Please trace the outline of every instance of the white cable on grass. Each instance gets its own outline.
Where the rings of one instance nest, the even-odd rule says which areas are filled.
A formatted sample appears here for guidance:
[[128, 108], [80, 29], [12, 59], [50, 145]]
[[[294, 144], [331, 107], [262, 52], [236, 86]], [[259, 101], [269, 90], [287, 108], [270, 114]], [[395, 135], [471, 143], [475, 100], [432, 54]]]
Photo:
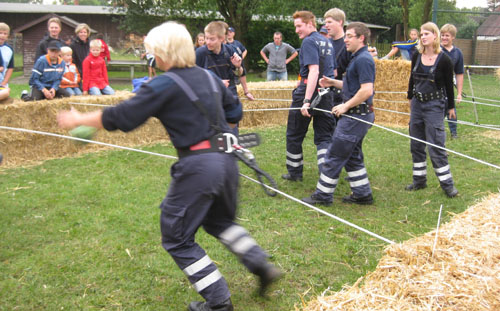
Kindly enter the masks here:
[[78, 102], [78, 103], [73, 102], [71, 103], [66, 103], [69, 105], [76, 105], [87, 106], [104, 107], [112, 107], [113, 105], [97, 104], [86, 103], [82, 103]]
[[[316, 207], [281, 191], [265, 184], [262, 184], [267, 188], [284, 196], [287, 198], [299, 203], [322, 214], [327, 216], [347, 225], [365, 233], [383, 241], [390, 244], [394, 244], [394, 242], [381, 236], [361, 227], [341, 218]], [[249, 180], [254, 182], [259, 183], [258, 181], [250, 177], [240, 173], [241, 176]]]
[[[176, 157], [158, 153], [152, 152], [116, 145], [95, 141], [89, 140], [68, 136], [47, 132], [31, 130], [27, 129], [2, 126], [0, 126], [0, 129], [10, 130], [28, 133], [38, 134], [43, 135], [55, 137], [90, 143], [112, 147], [125, 150], [138, 152], [170, 159], [179, 159]], [[378, 235], [368, 230], [358, 226], [334, 215], [326, 212], [322, 210], [304, 202], [294, 197], [267, 185], [262, 182], [262, 185], [271, 190], [281, 194], [286, 197], [311, 208], [336, 220], [379, 239], [390, 244], [394, 244], [394, 242]], [[245, 175], [239, 172], [239, 175], [252, 181], [258, 184], [261, 184], [260, 182]]]
[[474, 99], [477, 99], [489, 101], [500, 103], [500, 100], [490, 99], [479, 97], [475, 96]]
[[[377, 124], [363, 120], [347, 114], [343, 114], [342, 117], [348, 117], [355, 120], [380, 128], [411, 139], [428, 145], [463, 157], [494, 168], [500, 170], [500, 166], [492, 164], [487, 162], [458, 152], [450, 149], [445, 148], [417, 138], [409, 135], [404, 134], [399, 132]], [[314, 108], [314, 110], [322, 111], [325, 112], [330, 113], [332, 112], [322, 109], [318, 108]]]
[[471, 101], [462, 99], [461, 103], [462, 102], [469, 103], [480, 105], [494, 107], [500, 108], [500, 105], [484, 103], [475, 101]]

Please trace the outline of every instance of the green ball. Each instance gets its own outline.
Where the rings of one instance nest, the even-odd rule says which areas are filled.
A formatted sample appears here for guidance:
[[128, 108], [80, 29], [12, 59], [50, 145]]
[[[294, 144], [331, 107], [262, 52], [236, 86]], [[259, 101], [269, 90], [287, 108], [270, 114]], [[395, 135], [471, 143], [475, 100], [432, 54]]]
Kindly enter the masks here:
[[71, 136], [84, 139], [91, 140], [97, 130], [96, 128], [88, 126], [83, 126], [83, 125], [75, 128], [69, 132]]

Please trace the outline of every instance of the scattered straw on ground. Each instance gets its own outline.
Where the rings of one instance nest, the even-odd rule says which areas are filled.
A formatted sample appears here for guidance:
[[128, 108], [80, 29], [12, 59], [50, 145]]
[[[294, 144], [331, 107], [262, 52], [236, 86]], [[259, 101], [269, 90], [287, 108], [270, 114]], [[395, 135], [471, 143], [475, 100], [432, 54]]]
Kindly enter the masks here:
[[402, 243], [388, 246], [375, 271], [358, 280], [352, 287], [347, 286], [330, 296], [321, 296], [304, 307], [302, 311], [329, 311], [338, 310], [349, 311], [372, 310], [409, 310], [413, 311], [428, 310], [465, 310], [469, 311], [500, 310], [500, 194], [494, 194], [459, 215], [455, 215], [451, 221], [439, 228], [437, 244], [434, 250], [435, 231]]
[[482, 133], [482, 135], [488, 138], [492, 138], [495, 139], [500, 140], [500, 131], [499, 131], [489, 130], [491, 131], [486, 131]]

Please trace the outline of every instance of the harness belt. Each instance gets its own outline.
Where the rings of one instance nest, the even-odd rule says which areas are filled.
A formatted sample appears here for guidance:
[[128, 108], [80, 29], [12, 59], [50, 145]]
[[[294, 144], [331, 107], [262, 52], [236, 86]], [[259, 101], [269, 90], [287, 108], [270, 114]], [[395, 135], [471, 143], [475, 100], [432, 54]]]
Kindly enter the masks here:
[[187, 148], [176, 148], [179, 159], [187, 156], [192, 155], [215, 152], [220, 152], [233, 153], [235, 144], [241, 148], [249, 148], [254, 147], [260, 145], [260, 136], [256, 133], [251, 133], [239, 135], [238, 137], [230, 133], [220, 133], [213, 136], [206, 140], [201, 141]]
[[370, 105], [365, 102], [363, 102], [357, 106], [348, 110], [348, 111], [345, 113], [350, 115], [352, 114], [356, 114], [365, 115], [373, 112], [373, 105]]
[[445, 96], [444, 90], [442, 89], [440, 89], [434, 92], [425, 93], [419, 92], [418, 93], [414, 87], [413, 92], [413, 93], [417, 100], [418, 100], [421, 102], [426, 102], [437, 99], [443, 99]]

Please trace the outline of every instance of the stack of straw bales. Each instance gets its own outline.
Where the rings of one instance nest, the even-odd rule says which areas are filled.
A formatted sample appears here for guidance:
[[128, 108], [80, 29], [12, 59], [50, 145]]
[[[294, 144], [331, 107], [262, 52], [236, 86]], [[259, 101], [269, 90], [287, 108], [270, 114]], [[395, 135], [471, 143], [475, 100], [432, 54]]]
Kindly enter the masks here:
[[[60, 129], [57, 125], [56, 116], [58, 111], [70, 109], [75, 102], [106, 105], [114, 105], [131, 96], [130, 92], [119, 91], [115, 96], [86, 96], [31, 102], [16, 100], [13, 104], [0, 106], [0, 125], [10, 127], [41, 131], [64, 135], [69, 135], [67, 130]], [[4, 166], [12, 166], [30, 164], [49, 159], [63, 157], [80, 153], [90, 152], [105, 149], [106, 147], [93, 144], [84, 145], [73, 141], [49, 136], [19, 132], [8, 130], [0, 130], [0, 151], [4, 156]], [[127, 146], [145, 145], [169, 140], [165, 131], [159, 120], [151, 119], [143, 126], [129, 134], [118, 131], [110, 132], [102, 130], [97, 132], [94, 139], [102, 142]], [[101, 107], [73, 105], [74, 108], [82, 112], [103, 109]]]
[[[411, 69], [411, 62], [403, 60], [376, 60], [376, 73], [374, 105], [375, 109], [380, 108], [409, 113], [410, 108], [406, 93], [408, 89], [408, 85]], [[409, 115], [399, 114], [377, 110], [375, 110], [376, 120], [377, 123], [384, 123], [394, 125], [407, 126], [409, 122]], [[393, 93], [384, 93], [384, 91], [395, 92], [405, 92], [405, 94]]]
[[[292, 100], [292, 90], [297, 86], [297, 81], [272, 81], [268, 82], [256, 82], [248, 83], [249, 88], [255, 99], [254, 101], [247, 100], [241, 87], [238, 87], [238, 94], [243, 104], [243, 109], [246, 110], [265, 109], [274, 108], [289, 108]], [[288, 111], [284, 110], [285, 111], [260, 111], [244, 112], [244, 117], [240, 124], [243, 127], [269, 126], [274, 125], [281, 125], [286, 124], [287, 121]]]
[[490, 310], [500, 310], [500, 194], [495, 194], [456, 216], [448, 223], [439, 228], [435, 245], [436, 231], [431, 232], [423, 236], [398, 244], [387, 247], [386, 254], [380, 261], [375, 271], [360, 279], [351, 287], [347, 287], [329, 296], [321, 296], [304, 307], [303, 311], [327, 311], [338, 310], [349, 311], [406, 310], [410, 311], [431, 310], [465, 310], [469, 311]]

